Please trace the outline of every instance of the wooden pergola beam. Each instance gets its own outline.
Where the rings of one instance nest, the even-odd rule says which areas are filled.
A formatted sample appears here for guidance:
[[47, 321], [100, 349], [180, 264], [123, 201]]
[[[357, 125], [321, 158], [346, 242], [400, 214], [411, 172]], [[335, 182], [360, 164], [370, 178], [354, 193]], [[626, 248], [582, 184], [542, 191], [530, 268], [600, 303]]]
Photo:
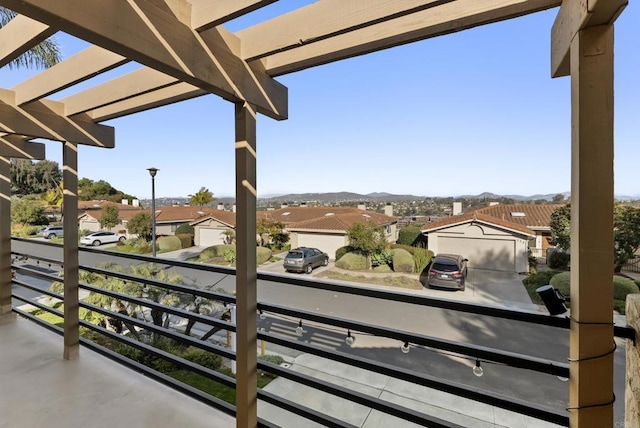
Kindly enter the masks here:
[[[303, 40], [298, 47], [264, 56], [269, 52], [274, 52], [284, 45], [285, 41], [270, 44], [260, 43], [263, 52], [257, 50], [247, 51], [248, 47], [258, 44], [260, 39], [271, 40], [264, 31], [270, 28], [274, 20], [265, 22], [262, 32], [251, 27], [236, 33], [242, 40], [243, 52], [260, 58], [266, 72], [273, 77], [298, 71], [323, 64], [377, 51], [400, 45], [443, 35], [560, 6], [563, 0], [456, 0], [455, 2], [442, 4], [361, 28], [356, 26], [352, 31], [342, 32], [334, 26], [329, 26], [334, 35], [328, 38], [317, 36], [315, 40]], [[313, 19], [306, 23], [313, 28], [313, 34], [322, 34], [321, 30], [326, 24], [321, 19]], [[277, 19], [285, 19], [289, 15], [285, 15]]]
[[551, 36], [551, 77], [562, 77], [570, 74], [570, 45], [580, 30], [590, 27], [613, 23], [621, 13], [628, 3], [628, 0], [564, 0], [552, 27]]
[[70, 118], [64, 116], [64, 105], [58, 102], [42, 100], [23, 106], [17, 106], [15, 102], [15, 95], [12, 91], [0, 90], [0, 132], [35, 138], [40, 138], [58, 141], [69, 141], [78, 144], [109, 148], [113, 148], [115, 144], [115, 133], [113, 127], [97, 124], [86, 115], [80, 115]]
[[199, 32], [222, 24], [230, 20], [234, 19], [275, 2], [278, 0], [236, 0], [232, 1], [226, 0], [190, 0], [192, 5], [191, 18], [191, 27]]
[[12, 88], [16, 95], [16, 103], [20, 105], [37, 100], [91, 78], [98, 74], [103, 73], [128, 62], [128, 59], [97, 46], [92, 46], [48, 69], [44, 70], [35, 76]]
[[[261, 113], [276, 119], [285, 119], [287, 115], [287, 93], [286, 88], [262, 72], [248, 67], [245, 62], [231, 52], [222, 35], [211, 29], [205, 43], [196, 31], [184, 24], [165, 8], [159, 8], [153, 0], [93, 0], [90, 5], [48, 0], [1, 0], [0, 4], [43, 23], [60, 25], [69, 33], [140, 63], [234, 102], [245, 101], [255, 105]], [[116, 14], [118, 18], [113, 20], [104, 18]], [[211, 42], [217, 43], [212, 47]]]
[[8, 158], [21, 158], [35, 160], [45, 160], [45, 145], [42, 143], [29, 142], [18, 137], [10, 135], [0, 137], [0, 156]]
[[19, 57], [22, 53], [31, 48], [52, 35], [57, 31], [55, 28], [24, 16], [18, 15], [7, 23], [4, 27], [0, 28], [0, 67], [2, 67]]

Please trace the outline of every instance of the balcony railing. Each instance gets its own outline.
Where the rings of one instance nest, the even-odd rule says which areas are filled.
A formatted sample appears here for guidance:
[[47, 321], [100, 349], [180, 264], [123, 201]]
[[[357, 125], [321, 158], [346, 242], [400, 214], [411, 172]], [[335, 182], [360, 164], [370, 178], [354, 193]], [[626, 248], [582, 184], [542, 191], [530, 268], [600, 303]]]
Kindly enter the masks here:
[[[331, 315], [337, 311], [324, 312], [260, 301], [258, 305], [259, 327], [258, 338], [263, 347], [285, 355], [305, 353], [332, 364], [338, 364], [404, 381], [416, 386], [443, 392], [558, 425], [568, 426], [569, 419], [566, 407], [567, 384], [558, 380], [570, 377], [565, 354], [553, 359], [518, 352], [518, 329], [525, 326], [542, 339], [569, 327], [569, 318], [549, 316], [541, 312], [519, 311], [353, 285], [336, 281], [319, 281], [258, 272], [258, 280], [287, 287], [287, 293], [323, 293], [340, 306], [339, 296], [356, 296], [361, 307], [384, 301], [390, 312], [371, 314], [353, 310], [353, 316]], [[234, 294], [200, 286], [183, 285], [132, 274], [111, 268], [81, 263], [80, 270], [105, 279], [117, 279], [123, 286], [121, 290], [104, 288], [81, 280], [79, 285], [84, 295], [101, 296], [101, 306], [81, 299], [80, 306], [87, 316], [80, 322], [84, 332], [83, 345], [228, 414], [236, 415], [233, 404], [166, 375], [155, 365], [137, 361], [118, 351], [119, 344], [231, 388], [237, 387], [235, 378], [156, 346], [152, 340], [141, 340], [141, 336], [170, 339], [184, 347], [193, 347], [218, 356], [231, 363], [235, 360], [234, 344], [224, 339], [235, 332], [235, 323], [226, 318], [198, 313], [204, 304], [232, 311], [235, 300]], [[265, 360], [259, 360], [257, 370], [422, 426], [446, 427], [464, 426], [382, 398]], [[63, 263], [60, 259], [37, 251], [24, 252], [12, 251], [13, 269], [27, 279], [14, 279], [13, 284], [19, 286], [12, 295], [14, 299], [61, 318], [64, 314], [54, 304], [63, 300], [62, 295], [33, 284], [32, 278], [52, 282], [63, 280], [57, 268]], [[465, 343], [440, 336], [428, 324], [403, 328], [391, 318], [392, 309], [409, 307], [440, 314], [451, 314], [458, 327], [473, 332], [492, 325], [499, 329], [498, 320], [507, 320], [512, 327], [511, 337], [501, 337], [499, 330], [484, 334], [492, 340]], [[81, 248], [81, 260], [88, 255], [115, 257], [127, 263], [153, 263], [159, 269], [186, 269], [208, 274], [209, 284], [219, 284], [236, 273], [230, 268], [117, 253], [91, 248]], [[299, 402], [298, 397], [278, 394], [263, 389], [258, 391], [258, 400], [325, 426], [354, 426], [330, 412]], [[459, 371], [484, 366], [485, 376], [496, 376], [492, 382], [461, 382]], [[14, 305], [14, 312], [61, 334], [61, 329]], [[348, 336], [376, 344], [375, 349], [351, 348], [343, 342]], [[184, 323], [205, 326], [208, 333], [219, 329], [217, 335], [185, 334]], [[23, 297], [20, 289], [33, 291], [53, 298], [49, 304]], [[634, 332], [627, 327], [615, 326], [616, 336], [630, 338]], [[136, 293], [124, 292], [126, 284], [136, 284]], [[159, 290], [170, 299], [154, 299], [153, 292]], [[276, 426], [264, 418], [258, 418], [261, 426]], [[401, 346], [418, 357], [403, 357]], [[531, 350], [544, 351], [544, 345], [532, 343]], [[545, 403], [548, 396], [556, 397], [555, 406]], [[41, 244], [41, 248], [60, 249], [57, 245]], [[568, 345], [564, 336], [560, 353], [564, 353]], [[427, 363], [443, 370], [436, 375]], [[504, 349], [483, 343], [505, 344]], [[47, 267], [45, 272], [31, 264]], [[122, 326], [116, 332], [110, 325]]]

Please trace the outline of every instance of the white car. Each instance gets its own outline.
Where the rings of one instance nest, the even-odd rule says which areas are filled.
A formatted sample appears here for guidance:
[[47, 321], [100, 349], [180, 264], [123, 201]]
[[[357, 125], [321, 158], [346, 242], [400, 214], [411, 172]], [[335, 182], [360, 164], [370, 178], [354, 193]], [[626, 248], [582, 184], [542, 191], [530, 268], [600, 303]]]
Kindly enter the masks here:
[[106, 231], [100, 231], [91, 233], [80, 238], [80, 244], [85, 245], [98, 246], [102, 244], [110, 243], [123, 242], [126, 240], [126, 236], [122, 234]]

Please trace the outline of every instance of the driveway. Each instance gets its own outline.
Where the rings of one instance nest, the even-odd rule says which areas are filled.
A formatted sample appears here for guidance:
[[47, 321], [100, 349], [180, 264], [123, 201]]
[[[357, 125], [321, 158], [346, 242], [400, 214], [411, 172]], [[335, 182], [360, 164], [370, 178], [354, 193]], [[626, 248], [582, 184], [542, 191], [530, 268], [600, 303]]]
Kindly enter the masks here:
[[467, 290], [471, 290], [474, 299], [482, 303], [490, 305], [503, 306], [528, 310], [539, 310], [540, 306], [532, 303], [530, 298], [522, 282], [525, 276], [517, 273], [504, 272], [470, 268], [468, 271]]

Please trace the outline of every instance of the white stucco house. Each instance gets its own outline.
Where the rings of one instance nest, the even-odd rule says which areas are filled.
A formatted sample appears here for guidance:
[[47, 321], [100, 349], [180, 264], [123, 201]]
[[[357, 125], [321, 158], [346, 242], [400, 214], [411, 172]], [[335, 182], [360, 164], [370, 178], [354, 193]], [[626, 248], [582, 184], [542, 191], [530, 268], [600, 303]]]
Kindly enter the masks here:
[[546, 249], [550, 246], [550, 220], [552, 212], [561, 205], [541, 204], [506, 204], [504, 205], [494, 205], [454, 216], [443, 218], [422, 227], [421, 232], [428, 237], [428, 249], [436, 254], [441, 253], [459, 254], [468, 259], [468, 267], [511, 272], [528, 272], [528, 252], [535, 250], [546, 253]]

